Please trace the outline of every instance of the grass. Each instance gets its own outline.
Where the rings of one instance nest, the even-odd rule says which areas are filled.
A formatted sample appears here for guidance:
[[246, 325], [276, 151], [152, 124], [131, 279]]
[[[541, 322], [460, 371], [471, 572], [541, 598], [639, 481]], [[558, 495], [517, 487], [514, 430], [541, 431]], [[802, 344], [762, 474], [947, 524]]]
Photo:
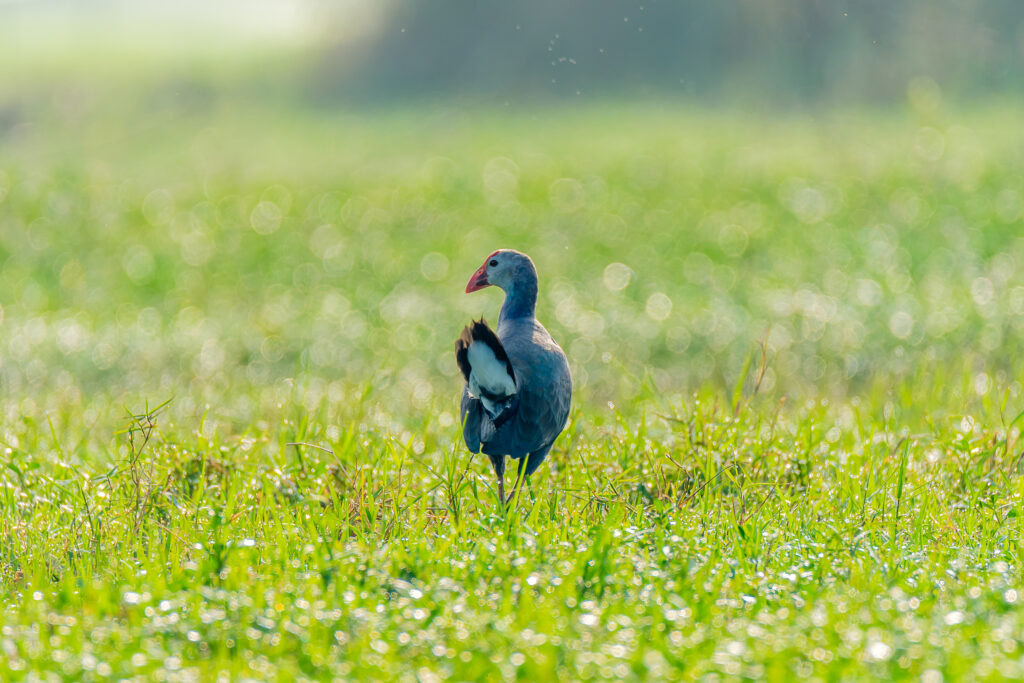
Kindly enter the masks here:
[[[999, 680], [1023, 675], [1021, 569], [1021, 343], [1024, 338], [1024, 241], [1021, 237], [1024, 143], [1017, 106], [770, 119], [665, 106], [343, 114], [268, 103], [228, 104], [207, 94], [151, 89], [126, 104], [91, 89], [8, 103], [0, 138], [1, 435], [6, 455], [0, 486], [1, 677], [47, 679], [629, 680], [682, 678]], [[501, 245], [533, 254], [543, 278], [539, 315], [570, 355], [577, 387], [571, 423], [514, 511], [500, 512], [489, 467], [459, 444], [452, 340], [471, 315], [497, 315], [497, 294], [461, 295], [463, 284], [485, 255]]]

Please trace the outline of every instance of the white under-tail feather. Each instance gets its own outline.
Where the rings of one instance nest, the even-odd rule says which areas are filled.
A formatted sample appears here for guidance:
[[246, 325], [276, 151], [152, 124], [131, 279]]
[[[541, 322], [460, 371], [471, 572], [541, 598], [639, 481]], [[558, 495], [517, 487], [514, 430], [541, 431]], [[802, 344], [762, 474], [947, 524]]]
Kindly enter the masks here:
[[[516, 392], [515, 383], [509, 374], [505, 363], [498, 360], [493, 350], [485, 342], [475, 341], [468, 347], [468, 358], [471, 369], [469, 384], [470, 393], [480, 398], [485, 409], [493, 418], [507, 406], [508, 401]], [[501, 397], [497, 400], [488, 397], [488, 393], [492, 397]]]

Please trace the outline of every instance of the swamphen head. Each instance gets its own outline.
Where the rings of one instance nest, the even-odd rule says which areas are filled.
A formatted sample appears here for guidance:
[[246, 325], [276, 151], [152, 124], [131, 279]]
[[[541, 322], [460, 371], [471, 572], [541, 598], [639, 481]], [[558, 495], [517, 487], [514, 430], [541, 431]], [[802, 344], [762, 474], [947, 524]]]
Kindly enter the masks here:
[[477, 291], [491, 285], [497, 286], [508, 294], [525, 287], [532, 288], [535, 292], [537, 280], [537, 271], [530, 257], [523, 253], [512, 249], [503, 249], [492, 252], [470, 279], [465, 289], [466, 293]]

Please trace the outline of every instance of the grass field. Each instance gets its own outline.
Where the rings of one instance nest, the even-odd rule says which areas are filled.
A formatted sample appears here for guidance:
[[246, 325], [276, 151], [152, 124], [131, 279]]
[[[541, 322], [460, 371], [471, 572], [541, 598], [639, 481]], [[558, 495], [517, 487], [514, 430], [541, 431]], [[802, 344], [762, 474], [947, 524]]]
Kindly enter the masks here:
[[[0, 430], [6, 460], [0, 471], [0, 678], [37, 680], [431, 680], [851, 679], [995, 680], [1024, 675], [1024, 589], [1021, 578], [1024, 291], [1024, 112], [1012, 104], [955, 112], [923, 93], [903, 112], [765, 116], [664, 105], [343, 113], [265, 104], [231, 104], [185, 89], [140, 92], [133, 105], [77, 90], [4, 108], [0, 121]], [[500, 512], [487, 460], [470, 458], [459, 439], [453, 340], [472, 315], [497, 316], [498, 291], [462, 295], [466, 279], [492, 249], [508, 246], [531, 253], [541, 273], [539, 316], [570, 356], [577, 385], [571, 423], [515, 511]]]

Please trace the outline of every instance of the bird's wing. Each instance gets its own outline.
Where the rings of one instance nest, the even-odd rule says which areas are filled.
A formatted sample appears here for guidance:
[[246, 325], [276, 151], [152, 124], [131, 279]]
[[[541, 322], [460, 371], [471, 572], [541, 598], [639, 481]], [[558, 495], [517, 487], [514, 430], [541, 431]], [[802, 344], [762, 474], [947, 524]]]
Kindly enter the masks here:
[[526, 454], [549, 446], [564, 428], [568, 418], [571, 400], [572, 384], [566, 357], [540, 324], [534, 321], [530, 329], [512, 327], [503, 337], [503, 342], [517, 372], [518, 396], [518, 407], [515, 417], [508, 423], [511, 429], [510, 442], [518, 454]]
[[519, 410], [513, 423], [515, 431], [515, 439], [525, 453], [533, 452], [551, 444], [564, 428], [568, 418], [571, 396], [571, 382], [567, 372], [557, 374], [555, 381], [544, 381], [522, 390], [519, 399]]

